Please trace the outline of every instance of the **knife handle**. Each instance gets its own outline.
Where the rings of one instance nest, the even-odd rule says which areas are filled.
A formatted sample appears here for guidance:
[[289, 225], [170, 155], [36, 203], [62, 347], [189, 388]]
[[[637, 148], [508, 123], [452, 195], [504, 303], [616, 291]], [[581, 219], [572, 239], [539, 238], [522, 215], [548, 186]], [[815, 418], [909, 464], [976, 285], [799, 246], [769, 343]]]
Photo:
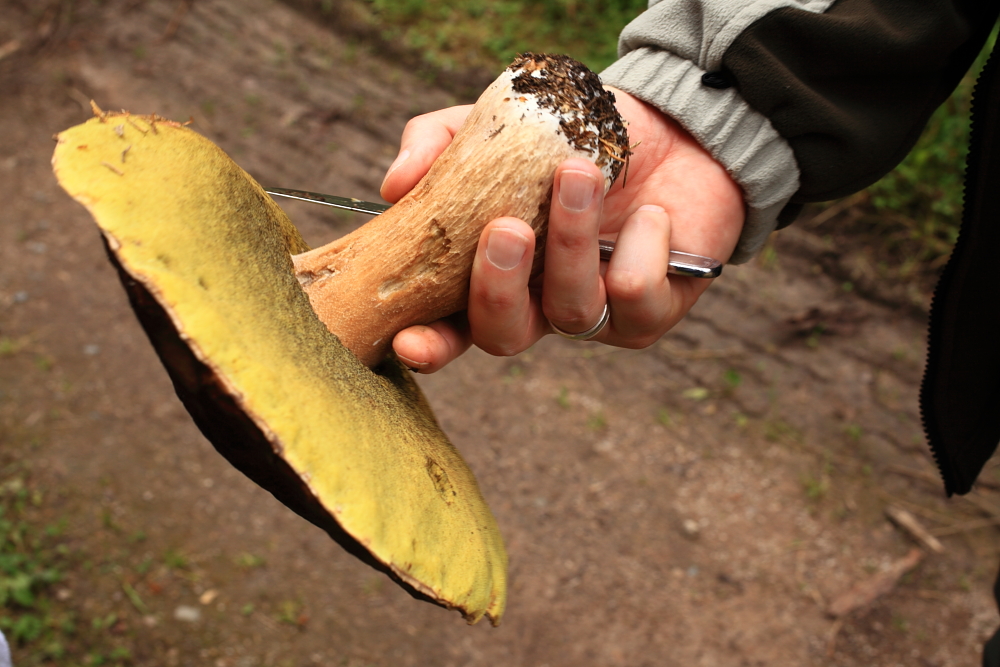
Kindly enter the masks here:
[[[721, 274], [723, 266], [721, 262], [712, 258], [679, 251], [669, 251], [668, 274], [698, 278], [715, 278]], [[610, 261], [616, 246], [614, 241], [599, 239], [600, 261]]]

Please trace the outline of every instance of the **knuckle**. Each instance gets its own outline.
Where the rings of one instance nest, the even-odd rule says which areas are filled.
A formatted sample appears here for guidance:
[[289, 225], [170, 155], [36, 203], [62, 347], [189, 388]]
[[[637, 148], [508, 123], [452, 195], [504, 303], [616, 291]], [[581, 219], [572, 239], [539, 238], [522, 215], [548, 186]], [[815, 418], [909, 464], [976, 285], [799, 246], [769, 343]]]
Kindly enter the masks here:
[[575, 253], [590, 252], [594, 251], [595, 242], [593, 238], [585, 234], [576, 233], [575, 230], [566, 230], [562, 231], [556, 230], [550, 228], [548, 236], [547, 242], [560, 248]]
[[402, 136], [404, 139], [408, 137], [418, 135], [420, 127], [423, 123], [419, 117], [414, 117], [407, 121], [402, 132]]
[[488, 312], [509, 312], [519, 306], [521, 300], [519, 295], [497, 290], [480, 287], [474, 290], [472, 296], [478, 303], [479, 306]]
[[404, 140], [403, 143], [415, 140], [428, 134], [433, 128], [436, 122], [432, 115], [429, 113], [416, 116], [409, 119], [406, 123], [403, 130], [402, 136]]
[[641, 302], [653, 291], [654, 287], [652, 280], [647, 276], [628, 271], [617, 271], [609, 268], [605, 276], [605, 286], [610, 298], [630, 303]]
[[430, 113], [427, 113], [419, 115], [413, 117], [408, 120], [404, 128], [406, 130], [415, 130], [420, 128], [432, 121]]

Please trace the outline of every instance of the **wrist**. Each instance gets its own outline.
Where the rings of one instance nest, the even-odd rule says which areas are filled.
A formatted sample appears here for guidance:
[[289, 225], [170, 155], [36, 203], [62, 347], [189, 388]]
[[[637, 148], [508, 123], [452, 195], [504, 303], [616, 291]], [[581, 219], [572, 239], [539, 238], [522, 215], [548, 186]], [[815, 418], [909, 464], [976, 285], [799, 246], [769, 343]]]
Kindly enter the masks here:
[[613, 88], [624, 91], [626, 97], [640, 98], [676, 122], [721, 165], [741, 188], [746, 206], [746, 219], [740, 240], [731, 261], [735, 263], [747, 261], [760, 249], [777, 224], [777, 215], [799, 187], [799, 171], [791, 148], [772, 126], [767, 118], [750, 107], [734, 87], [719, 89], [704, 85], [702, 78], [705, 72], [694, 63], [668, 51], [643, 46], [630, 52], [602, 73], [602, 79]]

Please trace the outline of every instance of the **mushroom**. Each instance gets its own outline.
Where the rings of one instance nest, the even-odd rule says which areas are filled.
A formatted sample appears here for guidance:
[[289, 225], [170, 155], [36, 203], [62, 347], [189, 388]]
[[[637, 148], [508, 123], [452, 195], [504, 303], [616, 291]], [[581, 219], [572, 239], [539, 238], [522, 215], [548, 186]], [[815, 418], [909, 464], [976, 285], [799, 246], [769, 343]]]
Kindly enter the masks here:
[[528, 220], [537, 235], [535, 271], [540, 270], [555, 167], [567, 157], [582, 157], [594, 161], [605, 175], [605, 186], [609, 189], [628, 158], [628, 138], [611, 94], [602, 88], [599, 78], [578, 62], [564, 56], [527, 54], [520, 55], [480, 97], [465, 123], [425, 177], [393, 207], [352, 234], [293, 258], [296, 274], [318, 316], [361, 361], [371, 367], [383, 359], [394, 335], [407, 326], [427, 323], [464, 309], [468, 299], [469, 273], [481, 231], [487, 222], [504, 215]]
[[589, 156], [603, 169], [609, 187], [629, 153], [624, 128], [597, 77], [567, 57], [524, 54], [483, 95], [454, 141], [415, 189], [387, 213], [332, 244], [311, 252], [289, 219], [253, 179], [211, 142], [180, 124], [157, 117], [95, 111], [94, 119], [59, 134], [52, 165], [62, 187], [92, 213], [132, 306], [172, 380], [176, 392], [202, 432], [228, 461], [302, 517], [320, 527], [352, 554], [392, 577], [413, 595], [458, 611], [472, 624], [484, 616], [498, 625], [506, 603], [507, 557], [497, 525], [470, 471], [442, 431], [409, 372], [386, 352], [392, 335], [406, 326], [433, 320], [464, 308], [471, 265], [480, 231], [489, 220], [507, 214], [527, 219], [542, 240], [555, 166], [569, 155]]

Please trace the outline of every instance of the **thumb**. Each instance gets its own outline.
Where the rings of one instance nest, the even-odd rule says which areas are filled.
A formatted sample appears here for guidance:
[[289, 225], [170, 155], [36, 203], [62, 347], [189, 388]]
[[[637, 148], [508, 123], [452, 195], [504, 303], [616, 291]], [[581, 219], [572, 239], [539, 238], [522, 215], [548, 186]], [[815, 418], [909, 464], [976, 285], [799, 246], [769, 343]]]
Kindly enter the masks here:
[[433, 163], [447, 147], [471, 110], [471, 104], [444, 109], [415, 117], [409, 121], [403, 131], [399, 153], [389, 168], [380, 189], [381, 196], [387, 201], [394, 203], [413, 188], [427, 172]]

